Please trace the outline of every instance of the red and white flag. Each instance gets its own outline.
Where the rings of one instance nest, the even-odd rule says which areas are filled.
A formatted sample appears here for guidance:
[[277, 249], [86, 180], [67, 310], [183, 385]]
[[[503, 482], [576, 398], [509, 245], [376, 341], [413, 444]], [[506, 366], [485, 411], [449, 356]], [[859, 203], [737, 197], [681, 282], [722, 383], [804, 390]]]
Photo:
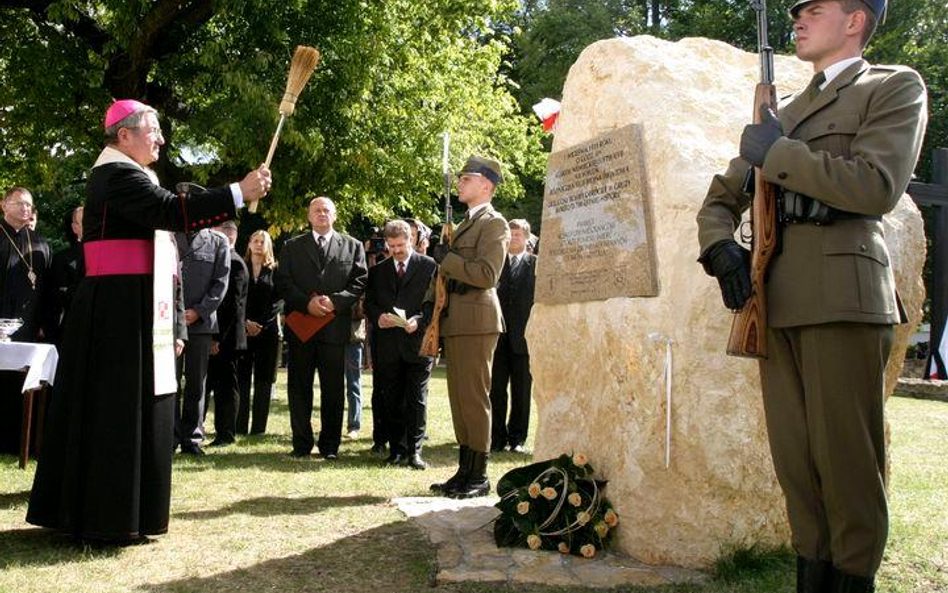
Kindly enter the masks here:
[[537, 116], [542, 121], [545, 132], [553, 129], [561, 109], [561, 102], [549, 98], [545, 98], [531, 108]]

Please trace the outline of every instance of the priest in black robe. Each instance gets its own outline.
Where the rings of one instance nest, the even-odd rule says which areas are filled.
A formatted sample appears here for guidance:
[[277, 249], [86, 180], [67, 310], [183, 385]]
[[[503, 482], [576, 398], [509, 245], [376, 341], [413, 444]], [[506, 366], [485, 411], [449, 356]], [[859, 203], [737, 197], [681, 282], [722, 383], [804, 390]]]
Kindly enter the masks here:
[[160, 188], [147, 166], [158, 158], [163, 139], [155, 110], [135, 100], [115, 101], [104, 118], [107, 142], [89, 176], [84, 207], [83, 238], [86, 274], [76, 290], [66, 322], [52, 402], [27, 514], [27, 522], [68, 532], [81, 539], [123, 543], [167, 532], [170, 504], [174, 408], [174, 370], [160, 354], [172, 347], [173, 331], [152, 331], [171, 317], [164, 286], [170, 296], [175, 264], [172, 252], [170, 270], [156, 262], [168, 262], [162, 237], [154, 231], [192, 231], [233, 218], [244, 202], [258, 200], [270, 189], [270, 171], [263, 166], [229, 187], [174, 193]]
[[[0, 225], [0, 317], [23, 319], [23, 324], [11, 337], [11, 341], [34, 342], [41, 338], [42, 314], [42, 303], [50, 260], [50, 248], [45, 239], [29, 227], [29, 222], [35, 212], [32, 195], [26, 188], [14, 187], [5, 193], [2, 203], [3, 215]], [[0, 371], [0, 452], [17, 454], [19, 450], [22, 410], [22, 389], [25, 373], [14, 371]]]

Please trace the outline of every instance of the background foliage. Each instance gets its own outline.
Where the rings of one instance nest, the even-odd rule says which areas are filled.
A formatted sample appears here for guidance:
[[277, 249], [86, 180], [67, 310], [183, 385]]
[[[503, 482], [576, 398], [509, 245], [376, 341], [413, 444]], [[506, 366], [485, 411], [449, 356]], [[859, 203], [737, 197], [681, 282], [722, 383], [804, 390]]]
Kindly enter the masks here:
[[[756, 50], [755, 16], [748, 0], [294, 0], [279, 3], [251, 0], [0, 0], [0, 185], [23, 184], [35, 189], [41, 206], [41, 231], [57, 236], [60, 213], [81, 199], [84, 176], [100, 146], [101, 117], [112, 97], [137, 97], [157, 107], [168, 143], [156, 168], [166, 187], [184, 178], [212, 184], [233, 180], [262, 160], [275, 125], [292, 49], [298, 44], [316, 45], [323, 51], [323, 62], [300, 99], [284, 133], [273, 166], [277, 184], [263, 211], [272, 226], [288, 231], [305, 223], [303, 207], [309, 197], [326, 193], [338, 201], [341, 223], [357, 234], [393, 215], [414, 215], [435, 224], [439, 216], [441, 131], [451, 130], [455, 170], [470, 152], [485, 152], [502, 160], [508, 181], [496, 199], [508, 217], [525, 217], [539, 227], [548, 136], [544, 136], [529, 108], [542, 97], [559, 98], [569, 67], [589, 43], [614, 36], [648, 34], [672, 40], [690, 36], [714, 37], [751, 51]], [[867, 51], [870, 61], [908, 64], [919, 70], [929, 84], [931, 119], [919, 176], [927, 181], [931, 148], [948, 146], [948, 15], [943, 0], [891, 1], [889, 14]], [[786, 11], [794, 0], [773, 0], [769, 3], [770, 41], [779, 53], [793, 52], [792, 25]]]
[[259, 0], [53, 1], [3, 0], [0, 4], [0, 125], [0, 182], [21, 184], [36, 188], [46, 205], [80, 182], [100, 147], [101, 116], [112, 97], [139, 97], [159, 110], [167, 143], [156, 169], [167, 187], [184, 178], [212, 184], [233, 180], [263, 160], [276, 120], [292, 49], [299, 43], [319, 46], [324, 58], [287, 125], [272, 168], [277, 181], [266, 207], [270, 222], [287, 229], [304, 221], [306, 198], [324, 193], [337, 199], [343, 224], [361, 214], [377, 223], [393, 213], [412, 212], [430, 220], [436, 216], [441, 180], [441, 131], [452, 130], [455, 169], [466, 155], [474, 150], [495, 156], [507, 165], [510, 183], [502, 187], [502, 196], [515, 201], [524, 195], [520, 177], [542, 175], [543, 162], [539, 135], [509, 92], [510, 82], [499, 70], [509, 40], [493, 26], [518, 6], [513, 0], [331, 0], [296, 0], [274, 3]]

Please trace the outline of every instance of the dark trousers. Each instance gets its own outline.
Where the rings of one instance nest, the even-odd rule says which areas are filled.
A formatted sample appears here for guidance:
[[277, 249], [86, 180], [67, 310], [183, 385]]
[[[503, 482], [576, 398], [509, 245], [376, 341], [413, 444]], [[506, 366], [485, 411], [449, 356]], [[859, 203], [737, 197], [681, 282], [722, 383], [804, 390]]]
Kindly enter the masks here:
[[[532, 376], [530, 372], [530, 363], [529, 354], [518, 354], [513, 352], [506, 334], [502, 334], [496, 347], [492, 367], [490, 396], [492, 413], [491, 445], [493, 450], [501, 450], [508, 445], [512, 447], [524, 444], [528, 434], [531, 400]], [[509, 398], [509, 422], [507, 418], [508, 408], [508, 383], [510, 387]]]
[[[251, 434], [261, 434], [265, 432], [269, 413], [272, 388], [276, 375], [277, 356], [279, 352], [279, 336], [275, 329], [271, 332], [264, 332], [255, 337], [247, 337], [247, 350], [238, 358], [238, 381], [240, 402], [238, 407], [236, 428], [237, 434], [247, 434], [249, 425]], [[254, 391], [251, 399], [251, 384]]]
[[381, 362], [380, 357], [376, 359], [376, 378], [385, 388], [383, 392], [385, 419], [384, 424], [391, 453], [403, 454], [420, 454], [426, 427], [426, 406], [428, 387], [433, 361], [407, 362], [398, 359]]
[[290, 334], [289, 338], [288, 385], [288, 400], [290, 412], [293, 448], [294, 452], [307, 453], [313, 450], [314, 442], [311, 420], [313, 405], [314, 374], [318, 371], [320, 388], [320, 427], [318, 445], [319, 452], [324, 455], [337, 453], [341, 439], [344, 410], [345, 388], [345, 344], [317, 343], [315, 338], [304, 344]]
[[215, 408], [214, 421], [216, 440], [223, 442], [235, 442], [237, 413], [239, 400], [239, 394], [237, 378], [237, 352], [229, 351], [223, 351], [209, 357], [207, 384], [207, 397], [213, 395]]
[[890, 326], [849, 323], [832, 323], [813, 326], [768, 330], [768, 359], [760, 362], [765, 412], [774, 467], [786, 499], [793, 546], [799, 555], [809, 559], [831, 561], [836, 568], [851, 575], [872, 577], [880, 565], [889, 529], [885, 488], [884, 373], [895, 330]]
[[384, 447], [388, 440], [389, 430], [387, 426], [387, 414], [385, 408], [386, 397], [385, 392], [388, 386], [383, 382], [379, 375], [377, 361], [373, 361], [372, 374], [373, 377], [371, 399], [373, 430], [372, 429], [373, 445]]
[[212, 338], [210, 334], [189, 335], [183, 355], [183, 372], [185, 384], [183, 389], [179, 386], [176, 398], [175, 433], [176, 441], [184, 449], [199, 446], [203, 440], [203, 424], [205, 413], [205, 391], [210, 349]]

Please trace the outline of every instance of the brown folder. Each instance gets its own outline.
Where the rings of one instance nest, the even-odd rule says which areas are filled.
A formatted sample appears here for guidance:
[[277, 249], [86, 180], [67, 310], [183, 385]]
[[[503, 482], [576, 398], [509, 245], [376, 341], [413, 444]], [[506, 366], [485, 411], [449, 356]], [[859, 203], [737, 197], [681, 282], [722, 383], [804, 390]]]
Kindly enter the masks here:
[[333, 312], [328, 313], [322, 317], [318, 317], [294, 311], [286, 316], [285, 320], [287, 325], [302, 343], [308, 342], [319, 330], [331, 321], [335, 316]]

